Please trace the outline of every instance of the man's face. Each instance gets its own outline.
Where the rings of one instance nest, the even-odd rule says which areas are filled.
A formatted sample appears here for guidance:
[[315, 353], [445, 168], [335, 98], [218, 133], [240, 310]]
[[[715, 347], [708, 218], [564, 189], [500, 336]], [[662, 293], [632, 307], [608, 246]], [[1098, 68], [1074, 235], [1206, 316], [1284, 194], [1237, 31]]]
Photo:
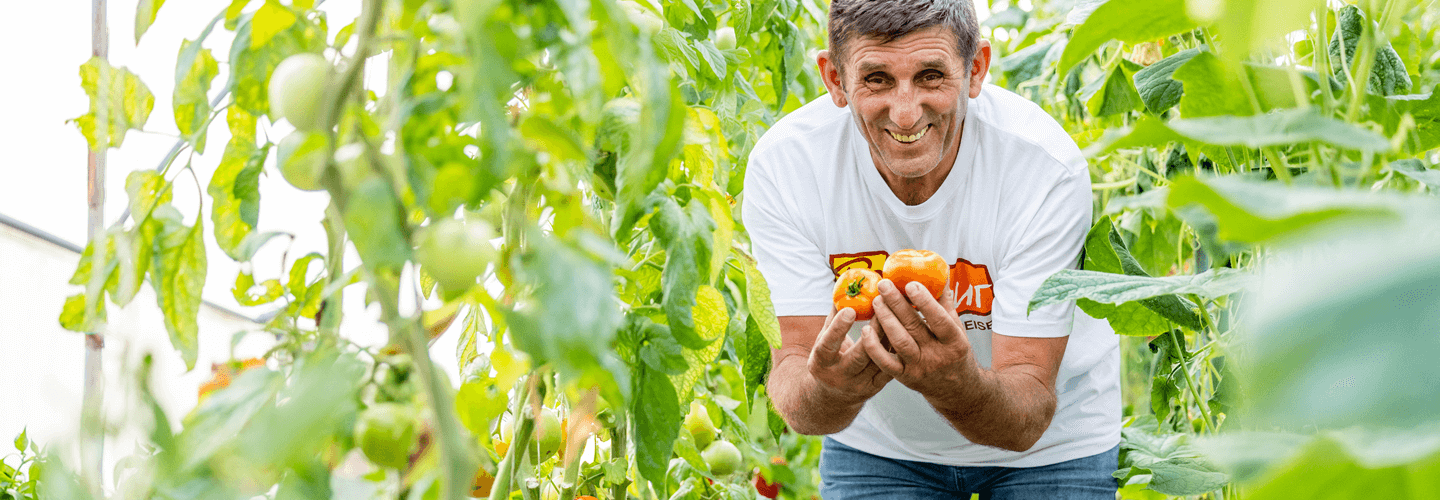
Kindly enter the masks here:
[[869, 38], [858, 38], [851, 42], [842, 72], [837, 72], [827, 53], [822, 53], [819, 62], [829, 90], [839, 106], [849, 105], [879, 167], [896, 178], [917, 179], [938, 171], [937, 167], [951, 165], [957, 151], [968, 99], [978, 96], [988, 64], [989, 46], [983, 40], [974, 59], [965, 60], [958, 54], [956, 36], [942, 25], [915, 32], [887, 43]]

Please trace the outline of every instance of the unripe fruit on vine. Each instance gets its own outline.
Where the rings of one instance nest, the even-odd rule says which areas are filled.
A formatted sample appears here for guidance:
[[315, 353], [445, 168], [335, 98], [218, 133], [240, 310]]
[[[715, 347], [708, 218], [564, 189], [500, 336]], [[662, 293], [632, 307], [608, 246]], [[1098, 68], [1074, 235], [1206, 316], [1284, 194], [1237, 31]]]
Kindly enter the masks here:
[[420, 230], [416, 242], [418, 247], [415, 254], [416, 262], [448, 292], [462, 292], [470, 288], [495, 258], [495, 248], [490, 242], [495, 236], [493, 230], [487, 222], [477, 219], [465, 221], [454, 219], [442, 219]]
[[322, 56], [311, 53], [303, 53], [290, 56], [281, 62], [272, 73], [268, 87], [271, 117], [275, 120], [283, 118], [290, 122], [297, 130], [312, 130], [322, 127], [326, 90], [333, 71], [333, 66]]
[[410, 450], [416, 442], [416, 429], [418, 425], [418, 415], [413, 407], [397, 403], [377, 403], [366, 409], [358, 418], [354, 432], [357, 444], [368, 459], [375, 464], [386, 467], [401, 468], [406, 466]]
[[328, 139], [324, 133], [296, 130], [281, 140], [277, 146], [277, 163], [283, 178], [296, 188], [307, 191], [322, 191], [321, 179], [328, 159]]
[[740, 468], [742, 460], [741, 451], [733, 444], [723, 439], [712, 443], [700, 454], [710, 469], [710, 473], [716, 476], [723, 476], [731, 474]]
[[537, 419], [535, 439], [539, 445], [540, 461], [546, 460], [557, 453], [564, 444], [564, 433], [563, 426], [560, 420], [552, 410], [545, 408]]
[[684, 419], [684, 428], [692, 435], [697, 449], [704, 449], [715, 440], [718, 432], [709, 416], [708, 410], [704, 404], [699, 401], [692, 401], [689, 412]]
[[724, 27], [717, 30], [716, 34], [715, 43], [716, 47], [722, 50], [730, 50], [736, 48], [737, 42], [735, 31], [733, 27]]

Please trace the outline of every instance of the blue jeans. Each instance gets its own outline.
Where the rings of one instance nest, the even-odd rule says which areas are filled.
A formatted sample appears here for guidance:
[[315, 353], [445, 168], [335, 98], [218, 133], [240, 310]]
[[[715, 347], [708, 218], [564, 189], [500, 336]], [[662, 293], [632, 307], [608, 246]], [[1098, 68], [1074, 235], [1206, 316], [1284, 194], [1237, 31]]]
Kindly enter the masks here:
[[821, 495], [826, 500], [874, 499], [968, 499], [976, 492], [982, 500], [1025, 500], [1034, 499], [1057, 500], [1114, 500], [1118, 486], [1111, 474], [1117, 469], [1118, 446], [1096, 455], [1034, 468], [982, 467], [960, 467], [887, 458], [873, 455], [845, 445], [826, 437], [820, 459]]

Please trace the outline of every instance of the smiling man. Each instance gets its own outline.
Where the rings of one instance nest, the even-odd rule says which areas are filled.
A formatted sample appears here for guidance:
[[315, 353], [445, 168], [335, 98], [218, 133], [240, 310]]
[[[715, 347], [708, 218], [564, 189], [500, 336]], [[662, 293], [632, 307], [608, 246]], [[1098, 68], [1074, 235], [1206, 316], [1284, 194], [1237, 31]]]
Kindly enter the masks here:
[[[834, 0], [830, 6], [829, 48], [817, 57], [829, 93], [779, 120], [760, 140], [750, 156], [742, 215], [781, 322], [783, 346], [775, 354], [768, 387], [775, 406], [795, 431], [826, 436], [820, 464], [824, 498], [980, 498], [1114, 499], [1120, 418], [1118, 341], [1106, 323], [1078, 312], [1072, 302], [1026, 311], [1031, 295], [1050, 274], [1075, 267], [1093, 214], [1089, 174], [1084, 158], [1064, 130], [1036, 105], [1008, 91], [983, 84], [991, 59], [991, 45], [980, 37], [970, 0]], [[830, 298], [836, 276], [853, 266], [880, 270], [889, 254], [907, 248], [934, 250], [951, 264], [951, 284], [938, 301], [917, 284], [905, 291], [882, 279], [873, 320], [857, 323], [853, 309], [835, 311]]]

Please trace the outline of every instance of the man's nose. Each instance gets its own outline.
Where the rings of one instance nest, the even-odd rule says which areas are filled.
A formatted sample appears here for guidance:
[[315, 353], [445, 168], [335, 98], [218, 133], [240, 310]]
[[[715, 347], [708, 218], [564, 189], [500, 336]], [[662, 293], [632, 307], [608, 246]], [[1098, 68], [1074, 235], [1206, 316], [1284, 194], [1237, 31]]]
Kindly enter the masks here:
[[901, 83], [895, 94], [895, 101], [890, 104], [890, 119], [896, 126], [905, 131], [913, 133], [915, 127], [923, 114], [918, 92], [914, 86], [907, 83]]

